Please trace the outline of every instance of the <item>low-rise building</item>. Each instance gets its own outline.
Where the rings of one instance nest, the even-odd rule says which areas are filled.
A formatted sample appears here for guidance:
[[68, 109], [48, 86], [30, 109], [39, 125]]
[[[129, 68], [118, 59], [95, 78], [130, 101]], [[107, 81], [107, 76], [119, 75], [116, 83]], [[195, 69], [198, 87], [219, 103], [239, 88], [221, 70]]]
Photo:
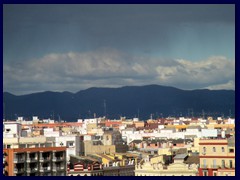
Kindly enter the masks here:
[[76, 156], [70, 155], [70, 159], [68, 164], [67, 175], [68, 176], [103, 176], [103, 171], [101, 162], [97, 159], [87, 156]]
[[185, 154], [180, 154], [175, 156], [174, 162], [168, 165], [166, 165], [161, 161], [160, 160], [157, 162], [152, 161], [148, 158], [143, 159], [141, 162], [136, 165], [135, 170], [135, 176], [197, 176], [198, 174], [198, 165], [196, 164], [190, 166], [183, 162], [187, 159], [187, 155]]

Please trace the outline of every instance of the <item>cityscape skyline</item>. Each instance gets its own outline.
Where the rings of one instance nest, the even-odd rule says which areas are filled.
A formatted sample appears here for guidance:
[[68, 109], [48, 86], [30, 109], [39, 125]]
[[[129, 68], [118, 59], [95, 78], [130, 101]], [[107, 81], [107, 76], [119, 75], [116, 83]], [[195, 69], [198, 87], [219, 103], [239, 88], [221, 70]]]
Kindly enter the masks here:
[[66, 91], [75, 92], [92, 87], [119, 87], [133, 85], [159, 84], [184, 89], [230, 89], [235, 90], [235, 6], [230, 4], [212, 5], [168, 5], [164, 4], [152, 5], [87, 5], [83, 4], [73, 5], [16, 5], [4, 4], [3, 10], [3, 90], [18, 95], [44, 91]]

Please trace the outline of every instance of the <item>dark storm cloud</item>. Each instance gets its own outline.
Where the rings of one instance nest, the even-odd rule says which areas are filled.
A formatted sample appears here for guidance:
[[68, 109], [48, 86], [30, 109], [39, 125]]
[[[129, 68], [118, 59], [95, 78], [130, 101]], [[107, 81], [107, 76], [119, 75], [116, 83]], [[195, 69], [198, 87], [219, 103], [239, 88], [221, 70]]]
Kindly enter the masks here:
[[235, 65], [234, 61], [235, 25], [235, 14], [234, 5], [208, 5], [115, 5], [51, 5], [4, 5], [3, 22], [3, 60], [4, 91], [9, 91], [18, 94], [50, 90], [75, 92], [92, 86], [105, 87], [116, 87], [128, 85], [160, 84], [174, 86], [185, 89], [191, 89], [208, 87], [214, 89], [222, 88], [229, 89], [235, 89], [234, 81]]
[[[162, 5], [157, 5], [4, 5], [4, 52], [4, 56], [9, 59], [18, 58], [40, 57], [44, 54], [55, 52], [84, 51], [101, 47], [110, 47], [131, 52], [144, 52], [151, 53], [154, 51], [158, 51], [163, 54], [171, 49], [180, 31], [190, 25], [192, 28], [193, 24], [210, 23], [234, 23], [234, 5]], [[205, 27], [195, 27], [200, 31]], [[21, 54], [21, 56], [12, 54]]]

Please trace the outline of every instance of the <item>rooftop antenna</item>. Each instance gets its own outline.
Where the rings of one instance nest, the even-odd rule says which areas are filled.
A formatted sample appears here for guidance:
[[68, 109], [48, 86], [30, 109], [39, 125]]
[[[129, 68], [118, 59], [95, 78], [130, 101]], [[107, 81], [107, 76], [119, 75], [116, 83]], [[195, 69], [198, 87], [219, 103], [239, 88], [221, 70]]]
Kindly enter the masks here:
[[224, 118], [224, 113], [222, 113], [222, 118]]
[[140, 115], [139, 109], [138, 107], [138, 120], [139, 118], [139, 113]]
[[104, 102], [103, 106], [104, 104], [104, 115], [106, 118], [106, 101], [105, 98], [103, 104]]
[[88, 114], [89, 117], [87, 118], [91, 118], [91, 111], [89, 109]]
[[5, 102], [3, 102], [3, 118], [5, 122], [5, 117], [6, 119], [5, 114]]
[[152, 121], [153, 115], [153, 114], [150, 114], [150, 118]]
[[229, 118], [231, 118], [231, 109], [229, 109]]
[[205, 113], [203, 109], [202, 112], [203, 119], [205, 119]]

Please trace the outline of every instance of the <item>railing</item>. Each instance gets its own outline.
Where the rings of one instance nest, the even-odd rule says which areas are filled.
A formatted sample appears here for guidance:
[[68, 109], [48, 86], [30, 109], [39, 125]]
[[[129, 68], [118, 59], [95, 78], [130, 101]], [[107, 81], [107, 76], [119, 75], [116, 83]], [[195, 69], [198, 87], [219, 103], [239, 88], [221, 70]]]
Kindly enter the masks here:
[[56, 157], [57, 160], [63, 160], [63, 157]]
[[50, 157], [41, 157], [40, 160], [40, 162], [49, 161], [50, 159]]
[[53, 157], [52, 161], [60, 161], [64, 160], [64, 157]]
[[19, 168], [14, 168], [14, 172], [15, 174], [19, 173], [23, 173], [24, 172], [24, 168], [18, 169]]
[[50, 166], [48, 167], [42, 167], [40, 168], [40, 172], [49, 171], [51, 170]]
[[201, 163], [200, 168], [208, 168], [208, 165], [206, 164], [202, 164]]
[[27, 168], [27, 172], [30, 173], [36, 172], [38, 170], [36, 166], [35, 168]]
[[21, 163], [25, 161], [24, 158], [14, 158], [14, 163]]
[[50, 160], [50, 157], [43, 157], [44, 160]]
[[66, 168], [63, 166], [58, 167], [54, 168], [59, 171], [60, 170], [64, 170]]
[[50, 170], [52, 168], [48, 167], [43, 167], [44, 170]]
[[27, 162], [37, 162], [37, 158], [29, 158], [28, 157]]

